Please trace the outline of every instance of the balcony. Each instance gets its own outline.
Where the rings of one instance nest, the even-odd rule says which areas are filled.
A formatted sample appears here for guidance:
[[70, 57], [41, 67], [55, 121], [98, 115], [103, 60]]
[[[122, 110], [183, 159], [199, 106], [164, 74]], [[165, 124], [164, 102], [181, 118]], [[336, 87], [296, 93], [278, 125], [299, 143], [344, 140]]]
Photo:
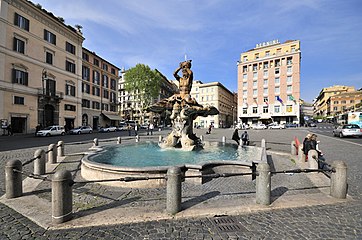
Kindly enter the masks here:
[[44, 98], [59, 100], [62, 100], [63, 98], [64, 93], [63, 92], [55, 91], [56, 92], [48, 91], [44, 90], [40, 88], [39, 90], [38, 88], [38, 96]]

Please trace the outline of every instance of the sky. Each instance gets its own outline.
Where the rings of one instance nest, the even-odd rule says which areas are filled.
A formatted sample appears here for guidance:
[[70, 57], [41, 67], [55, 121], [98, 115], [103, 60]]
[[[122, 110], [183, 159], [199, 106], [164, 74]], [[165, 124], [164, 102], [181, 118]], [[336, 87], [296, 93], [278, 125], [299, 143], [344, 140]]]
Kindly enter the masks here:
[[281, 42], [288, 40], [301, 40], [301, 98], [310, 102], [318, 95], [322, 88], [334, 85], [346, 85], [362, 89], [362, 0], [194, 0], [74, 0], [70, 1], [60, 0], [33, 0], [34, 4], [38, 4], [56, 16], [63, 17], [67, 25], [81, 25], [84, 38], [83, 46], [118, 67], [128, 69], [133, 67], [138, 63], [149, 65], [152, 69], [157, 69], [169, 79], [173, 79], [173, 72], [185, 58], [192, 59], [194, 79], [204, 82], [220, 82], [231, 91], [237, 92], [237, 63], [241, 53], [253, 48], [259, 43], [277, 39]]

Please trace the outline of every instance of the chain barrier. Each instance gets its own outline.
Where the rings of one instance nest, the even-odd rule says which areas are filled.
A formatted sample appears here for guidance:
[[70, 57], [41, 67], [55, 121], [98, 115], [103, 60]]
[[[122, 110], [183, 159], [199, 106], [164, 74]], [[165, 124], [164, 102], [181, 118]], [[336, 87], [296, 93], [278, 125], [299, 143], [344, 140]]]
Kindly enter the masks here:
[[37, 159], [38, 159], [41, 157], [39, 156], [35, 157], [34, 157], [30, 159], [23, 163], [22, 162], [22, 166], [24, 166], [31, 163]]
[[42, 181], [47, 181], [51, 182], [52, 180], [47, 177], [48, 176], [45, 177], [41, 175], [36, 174], [27, 172], [25, 171], [20, 171], [16, 169], [13, 169], [14, 172], [21, 173], [21, 174], [30, 178], [44, 180]]
[[49, 150], [45, 151], [45, 154], [47, 154], [52, 151], [54, 150], [52, 149], [47, 149]]

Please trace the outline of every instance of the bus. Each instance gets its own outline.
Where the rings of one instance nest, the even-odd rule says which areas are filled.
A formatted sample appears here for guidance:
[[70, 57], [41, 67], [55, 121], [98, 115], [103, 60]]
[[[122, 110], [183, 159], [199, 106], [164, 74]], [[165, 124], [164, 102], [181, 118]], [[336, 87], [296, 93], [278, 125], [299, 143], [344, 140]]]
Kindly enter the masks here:
[[350, 112], [346, 113], [338, 115], [337, 122], [339, 124], [355, 124], [362, 128], [362, 112]]

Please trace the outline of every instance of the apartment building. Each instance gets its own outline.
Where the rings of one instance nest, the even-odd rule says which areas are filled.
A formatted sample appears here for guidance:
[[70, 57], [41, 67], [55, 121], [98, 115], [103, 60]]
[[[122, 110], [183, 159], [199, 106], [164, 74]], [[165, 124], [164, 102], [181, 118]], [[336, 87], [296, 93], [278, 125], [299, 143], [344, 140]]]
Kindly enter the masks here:
[[202, 83], [201, 81], [193, 81], [191, 92], [191, 96], [196, 99], [198, 103], [204, 106], [208, 105], [216, 107], [219, 111], [219, 115], [212, 115], [205, 117], [198, 116], [194, 121], [194, 125], [195, 127], [199, 126], [203, 128], [207, 128], [211, 125], [216, 128], [224, 128], [233, 126], [235, 124], [237, 104], [235, 93], [233, 93], [229, 90], [223, 85], [219, 82]]
[[362, 100], [362, 91], [347, 91], [328, 97], [330, 98], [326, 101], [327, 103], [327, 115], [330, 116], [336, 116], [339, 114], [344, 113], [350, 111], [357, 111], [357, 109], [361, 106]]
[[43, 9], [39, 5], [35, 5], [29, 1], [19, 0], [2, 0], [0, 7], [0, 118], [3, 123], [11, 124], [14, 133], [29, 133], [34, 132], [37, 125], [47, 126], [55, 124], [70, 126], [80, 125], [82, 121], [81, 112], [81, 93], [80, 89], [82, 69], [82, 44], [84, 39], [80, 30], [64, 24], [64, 20]]
[[90, 125], [94, 129], [99, 129], [99, 127], [110, 126], [118, 126], [120, 120], [122, 120], [118, 113], [118, 101], [117, 97], [118, 93], [118, 85], [120, 68], [102, 58], [95, 53], [83, 47], [82, 58], [82, 95], [82, 125]]
[[[313, 105], [314, 107], [314, 115], [319, 116], [326, 117], [331, 114], [330, 106], [330, 102], [328, 102], [330, 98], [331, 97], [342, 93], [351, 92], [356, 92], [355, 87], [351, 86], [334, 85], [334, 86], [323, 88], [320, 92], [315, 101]], [[338, 108], [338, 106], [334, 106], [333, 102], [338, 100], [333, 100], [332, 105], [332, 109], [336, 107]]]
[[247, 124], [268, 123], [273, 121], [280, 123], [300, 123], [300, 63], [301, 59], [300, 40], [291, 40], [281, 43], [277, 40], [256, 44], [256, 47], [248, 51], [241, 53], [237, 66], [238, 76], [238, 121]]

